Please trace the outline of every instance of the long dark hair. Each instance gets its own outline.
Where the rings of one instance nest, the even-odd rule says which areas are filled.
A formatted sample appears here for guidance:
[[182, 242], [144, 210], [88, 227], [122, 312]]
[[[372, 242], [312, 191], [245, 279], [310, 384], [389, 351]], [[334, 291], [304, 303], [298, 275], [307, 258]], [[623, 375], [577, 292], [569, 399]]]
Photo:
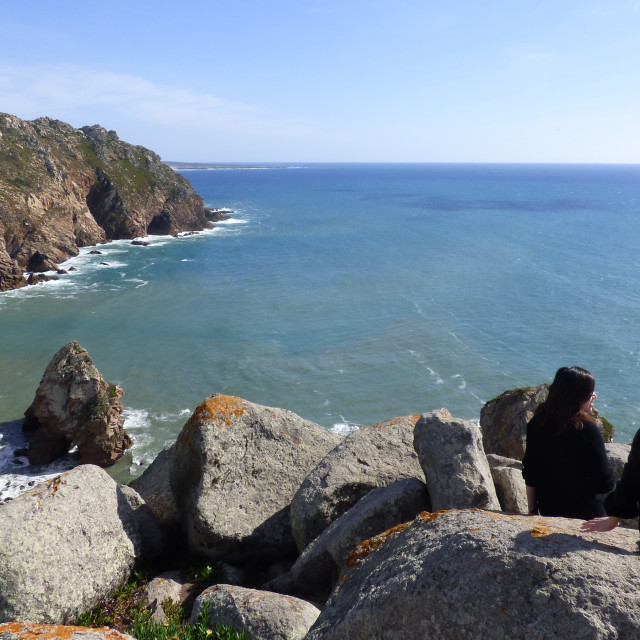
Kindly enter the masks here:
[[583, 425], [583, 421], [589, 415], [581, 410], [581, 405], [589, 399], [595, 388], [595, 380], [591, 373], [583, 368], [573, 366], [559, 368], [550, 387], [547, 399], [537, 409], [534, 414], [539, 420], [542, 427], [558, 432], [562, 432], [572, 428], [581, 429]]

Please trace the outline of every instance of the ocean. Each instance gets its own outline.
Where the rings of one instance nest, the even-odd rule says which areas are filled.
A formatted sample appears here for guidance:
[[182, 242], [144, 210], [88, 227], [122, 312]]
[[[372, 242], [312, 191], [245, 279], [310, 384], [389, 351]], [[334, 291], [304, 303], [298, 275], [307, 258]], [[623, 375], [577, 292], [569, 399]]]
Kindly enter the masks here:
[[637, 429], [640, 404], [640, 165], [306, 164], [287, 165], [237, 166], [182, 171], [209, 207], [231, 207], [233, 218], [199, 234], [147, 238], [149, 247], [118, 241], [84, 250], [61, 266], [76, 269], [54, 281], [0, 295], [0, 499], [65, 465], [34, 469], [12, 453], [23, 442], [19, 426], [48, 362], [60, 347], [74, 339], [86, 348], [106, 380], [124, 388], [125, 428], [136, 444], [109, 472], [122, 483], [140, 474], [159, 451], [173, 441], [195, 408], [213, 392], [238, 396], [259, 404], [289, 409], [307, 419], [343, 433], [393, 417], [445, 407], [456, 417], [478, 421], [483, 404], [508, 389], [549, 382], [560, 365], [580, 365], [596, 376], [597, 410], [616, 426], [616, 442], [629, 442]]

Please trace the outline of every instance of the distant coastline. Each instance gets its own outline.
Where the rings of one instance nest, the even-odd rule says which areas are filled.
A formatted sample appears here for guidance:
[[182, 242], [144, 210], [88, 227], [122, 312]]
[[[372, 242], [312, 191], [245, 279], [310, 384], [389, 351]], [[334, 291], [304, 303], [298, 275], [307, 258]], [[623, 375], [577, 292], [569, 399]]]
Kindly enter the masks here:
[[187, 162], [165, 161], [165, 164], [175, 171], [192, 170], [221, 170], [244, 169], [280, 169], [303, 168], [299, 165], [295, 165], [275, 163], [213, 163]]

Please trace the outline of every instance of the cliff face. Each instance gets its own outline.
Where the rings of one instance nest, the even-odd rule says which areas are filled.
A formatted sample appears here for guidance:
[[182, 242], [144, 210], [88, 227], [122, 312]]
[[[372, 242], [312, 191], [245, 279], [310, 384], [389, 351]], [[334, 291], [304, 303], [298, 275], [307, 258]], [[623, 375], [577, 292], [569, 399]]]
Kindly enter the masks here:
[[181, 231], [202, 229], [211, 226], [201, 197], [197, 195], [188, 181], [162, 162], [159, 156], [148, 149], [120, 141], [116, 133], [95, 125], [76, 129], [65, 123], [47, 118], [25, 121], [7, 114], [0, 114], [0, 292], [26, 285], [23, 270], [42, 271], [55, 268], [57, 263], [77, 254], [79, 247], [102, 243], [112, 239], [132, 238], [149, 234], [173, 234]]

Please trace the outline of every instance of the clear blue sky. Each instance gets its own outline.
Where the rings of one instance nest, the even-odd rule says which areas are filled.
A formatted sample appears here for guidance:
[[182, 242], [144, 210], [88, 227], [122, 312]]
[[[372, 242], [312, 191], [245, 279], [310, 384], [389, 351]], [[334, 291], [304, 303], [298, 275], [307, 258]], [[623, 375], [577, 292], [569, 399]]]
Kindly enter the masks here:
[[541, 162], [640, 163], [640, 0], [486, 0], [181, 0], [110, 0], [106, 2], [25, 0], [2, 3], [0, 48], [0, 110], [28, 119], [46, 115], [75, 125], [98, 124], [117, 131], [121, 139], [153, 149], [166, 160], [228, 162], [341, 161], [436, 162]]

